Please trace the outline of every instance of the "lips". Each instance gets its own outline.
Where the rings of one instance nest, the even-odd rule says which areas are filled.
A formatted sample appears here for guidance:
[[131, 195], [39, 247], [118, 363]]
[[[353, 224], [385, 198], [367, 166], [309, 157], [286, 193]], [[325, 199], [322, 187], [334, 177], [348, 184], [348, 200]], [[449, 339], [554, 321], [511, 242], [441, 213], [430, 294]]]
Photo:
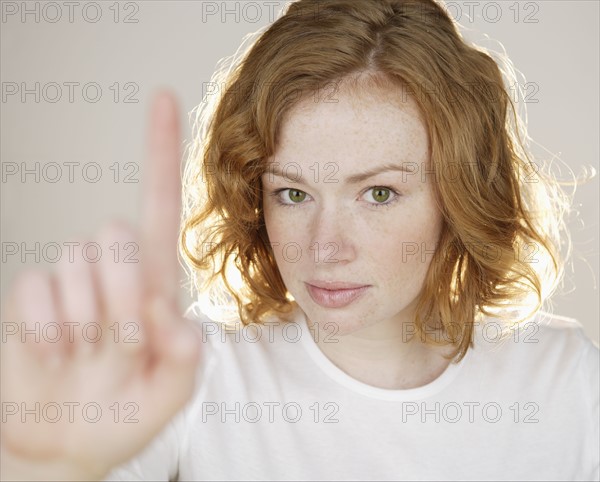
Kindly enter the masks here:
[[331, 281], [310, 280], [306, 283], [313, 286], [318, 288], [332, 290], [339, 290], [360, 288], [368, 285], [347, 282]]
[[328, 308], [340, 308], [349, 305], [363, 295], [368, 289], [370, 285], [362, 285], [354, 283], [342, 282], [311, 281], [306, 283], [307, 289], [313, 301], [321, 306]]

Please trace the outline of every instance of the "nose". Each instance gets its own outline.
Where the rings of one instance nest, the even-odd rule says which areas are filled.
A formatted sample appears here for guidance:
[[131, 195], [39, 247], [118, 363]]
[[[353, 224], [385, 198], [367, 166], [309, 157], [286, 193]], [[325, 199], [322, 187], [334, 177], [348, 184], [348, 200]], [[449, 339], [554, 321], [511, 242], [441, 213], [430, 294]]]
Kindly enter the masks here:
[[356, 252], [353, 233], [353, 223], [348, 211], [336, 206], [332, 206], [316, 210], [311, 221], [310, 231], [311, 235], [309, 248], [311, 253], [311, 258], [315, 264], [346, 264], [354, 260], [356, 256]]

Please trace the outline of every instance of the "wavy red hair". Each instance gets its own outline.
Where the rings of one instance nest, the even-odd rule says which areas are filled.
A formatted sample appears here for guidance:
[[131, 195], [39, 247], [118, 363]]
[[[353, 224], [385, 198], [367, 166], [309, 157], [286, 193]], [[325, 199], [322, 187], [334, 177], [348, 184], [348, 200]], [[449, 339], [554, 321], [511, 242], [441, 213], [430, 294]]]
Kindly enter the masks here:
[[[505, 85], [506, 74], [489, 52], [465, 42], [450, 15], [434, 0], [302, 0], [289, 4], [285, 13], [259, 35], [239, 58], [234, 57], [213, 76], [213, 85], [220, 86], [219, 96], [206, 96], [198, 114], [194, 142], [189, 153], [184, 182], [184, 210], [179, 247], [198, 291], [234, 304], [242, 323], [262, 322], [268, 314], [286, 315], [294, 305], [280, 276], [265, 229], [260, 178], [266, 169], [266, 160], [275, 153], [280, 127], [286, 113], [306, 95], [334, 93], [342, 81], [357, 93], [371, 85], [392, 89], [406, 87], [418, 104], [428, 127], [437, 201], [445, 219], [443, 230], [419, 299], [416, 321], [417, 332], [429, 343], [452, 343], [456, 348], [453, 355], [460, 361], [472, 343], [474, 323], [481, 315], [500, 316], [509, 309], [518, 309], [521, 322], [534, 314], [557, 287], [570, 245], [563, 219], [569, 200], [556, 181], [533, 162], [525, 146], [527, 134]], [[241, 287], [231, 283], [232, 263], [240, 274]], [[350, 82], [366, 72], [368, 81]], [[561, 257], [561, 238], [567, 254]], [[453, 176], [445, 174], [452, 163]]]

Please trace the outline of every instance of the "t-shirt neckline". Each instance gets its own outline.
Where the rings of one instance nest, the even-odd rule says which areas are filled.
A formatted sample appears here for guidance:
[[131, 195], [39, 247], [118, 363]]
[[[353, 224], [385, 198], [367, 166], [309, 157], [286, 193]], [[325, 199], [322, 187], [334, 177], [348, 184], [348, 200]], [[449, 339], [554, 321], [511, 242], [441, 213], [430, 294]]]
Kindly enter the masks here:
[[373, 386], [360, 381], [350, 376], [334, 364], [320, 349], [310, 333], [305, 313], [298, 306], [297, 313], [294, 317], [294, 321], [299, 324], [302, 331], [306, 336], [301, 336], [301, 343], [318, 367], [328, 376], [341, 385], [357, 393], [373, 398], [392, 401], [401, 400], [415, 400], [427, 398], [437, 394], [449, 386], [463, 368], [470, 361], [472, 349], [470, 348], [458, 364], [451, 362], [440, 376], [425, 385], [407, 389], [387, 389]]

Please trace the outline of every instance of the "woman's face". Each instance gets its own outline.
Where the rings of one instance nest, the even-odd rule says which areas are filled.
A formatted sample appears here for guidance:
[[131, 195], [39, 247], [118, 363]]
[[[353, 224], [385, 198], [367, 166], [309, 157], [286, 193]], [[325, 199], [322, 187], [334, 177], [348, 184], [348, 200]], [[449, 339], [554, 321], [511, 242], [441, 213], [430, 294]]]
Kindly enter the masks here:
[[[427, 129], [414, 100], [398, 91], [365, 90], [358, 98], [343, 91], [338, 92], [335, 102], [304, 100], [289, 112], [282, 126], [278, 147], [262, 177], [264, 214], [267, 232], [281, 276], [288, 290], [312, 322], [337, 324], [337, 334], [343, 335], [379, 323], [396, 327], [413, 320], [414, 307], [441, 231], [442, 218], [434, 199], [434, 176], [429, 170], [429, 150]], [[354, 284], [355, 290], [343, 285], [333, 286], [330, 282]]]

